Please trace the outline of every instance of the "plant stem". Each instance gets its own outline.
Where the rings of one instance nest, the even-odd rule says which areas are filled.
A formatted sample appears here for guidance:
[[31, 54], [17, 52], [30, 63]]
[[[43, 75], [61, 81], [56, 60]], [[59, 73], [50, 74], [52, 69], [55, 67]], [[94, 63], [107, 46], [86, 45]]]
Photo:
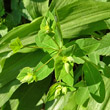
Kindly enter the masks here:
[[61, 51], [61, 49], [56, 55], [51, 58], [45, 63], [41, 66], [34, 72], [37, 72], [38, 71], [51, 61], [53, 59], [59, 55]]

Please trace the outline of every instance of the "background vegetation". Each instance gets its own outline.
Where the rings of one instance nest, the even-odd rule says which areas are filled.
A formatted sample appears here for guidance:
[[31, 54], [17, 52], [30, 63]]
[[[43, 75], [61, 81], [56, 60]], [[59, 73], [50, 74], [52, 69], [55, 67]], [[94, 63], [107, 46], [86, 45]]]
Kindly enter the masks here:
[[110, 44], [110, 0], [0, 0], [0, 110], [110, 110]]

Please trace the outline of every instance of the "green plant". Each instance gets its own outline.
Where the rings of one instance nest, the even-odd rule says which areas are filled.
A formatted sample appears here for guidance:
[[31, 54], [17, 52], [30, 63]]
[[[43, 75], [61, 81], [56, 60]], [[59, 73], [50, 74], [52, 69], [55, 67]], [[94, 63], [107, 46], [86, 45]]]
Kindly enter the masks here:
[[0, 19], [0, 33], [1, 37], [0, 40], [0, 104], [1, 110], [40, 110], [42, 109], [49, 110], [110, 110], [109, 102], [110, 82], [110, 62], [110, 31], [109, 33], [110, 25], [110, 2], [106, 0], [52, 0], [49, 5], [49, 0], [11, 0], [11, 12], [7, 12], [6, 8], [3, 1], [4, 0], [0, 0], [0, 12], [1, 10]]

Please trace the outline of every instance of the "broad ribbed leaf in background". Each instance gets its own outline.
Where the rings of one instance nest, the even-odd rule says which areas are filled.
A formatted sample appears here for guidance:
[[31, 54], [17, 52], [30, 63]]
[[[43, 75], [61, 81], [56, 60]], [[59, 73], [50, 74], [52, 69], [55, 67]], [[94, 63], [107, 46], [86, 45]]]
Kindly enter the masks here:
[[[78, 36], [79, 35], [88, 34], [87, 28], [88, 29], [96, 27], [95, 28], [95, 29], [90, 31], [89, 29], [89, 33], [90, 32], [98, 30], [103, 29], [103, 27], [106, 27], [104, 23], [101, 22], [102, 23], [102, 24], [97, 23], [98, 22], [99, 22], [102, 20], [106, 19], [110, 17], [110, 3], [108, 2], [109, 3], [103, 2], [96, 2], [92, 0], [79, 0], [75, 2], [75, 3], [67, 5], [62, 8], [58, 10], [59, 21], [60, 21], [63, 37], [64, 38], [74, 38]], [[96, 23], [97, 24], [92, 24], [90, 23], [94, 23], [95, 21]]]
[[14, 80], [8, 83], [8, 84], [1, 88], [0, 89], [0, 107], [2, 107], [9, 99], [16, 90], [21, 84], [18, 80]]
[[35, 67], [45, 54], [41, 51], [39, 49], [38, 51], [30, 53], [24, 54], [16, 54], [12, 56], [8, 59], [7, 59], [2, 72], [0, 74], [0, 87], [2, 87], [8, 83], [9, 82], [16, 78], [18, 74], [19, 74], [21, 69], [25, 67]]
[[[35, 45], [35, 36], [39, 30], [41, 21], [43, 17], [35, 19], [37, 17], [44, 15], [48, 8], [48, 0], [22, 0], [25, 6], [28, 13], [32, 17], [31, 20], [36, 19], [30, 23], [26, 24], [15, 28], [2, 38], [0, 40], [0, 60], [8, 54], [7, 52], [10, 52], [9, 44], [12, 39], [19, 37], [26, 49], [22, 49], [16, 54], [7, 59], [3, 70], [0, 74], [0, 107], [7, 102], [11, 103], [10, 107], [10, 110], [40, 110], [36, 106], [38, 101], [40, 100], [44, 93], [48, 91], [48, 87], [50, 84], [50, 78], [43, 79], [48, 76], [53, 70], [53, 60], [50, 62], [47, 60], [52, 58], [49, 56], [45, 56], [44, 52], [39, 50], [33, 53], [37, 49], [30, 49], [25, 47], [31, 44]], [[53, 10], [56, 6], [61, 26], [62, 33], [64, 38], [74, 38], [80, 35], [86, 35], [90, 34], [91, 35], [98, 30], [107, 29], [107, 25], [109, 29], [109, 20], [105, 23], [103, 20], [110, 18], [110, 3], [102, 2], [107, 0], [52, 0], [52, 3], [50, 9]], [[94, 109], [101, 110], [109, 110], [110, 100], [109, 101], [110, 93], [110, 80], [104, 77], [102, 81], [101, 73], [99, 73], [97, 66], [91, 63], [86, 63], [84, 71], [85, 79], [88, 86], [89, 91], [93, 97], [89, 100], [82, 106], [78, 106], [75, 99], [75, 92], [68, 93], [60, 98], [55, 100], [51, 102], [47, 102], [45, 110], [96, 110]], [[102, 40], [97, 41], [97, 40], [90, 38], [84, 39], [80, 39], [76, 42], [81, 49], [88, 55], [89, 53], [89, 58], [94, 62], [92, 63], [98, 64], [98, 59], [97, 55], [94, 57], [95, 53], [99, 55], [110, 55], [109, 38], [109, 34], [103, 37]], [[16, 78], [22, 68], [27, 66], [32, 67], [36, 67], [36, 74], [40, 80], [45, 79], [39, 82], [30, 84], [31, 85], [23, 84], [16, 92], [16, 89], [20, 86], [20, 82]], [[80, 72], [75, 71], [75, 84], [79, 79], [82, 75], [82, 68], [77, 68]], [[11, 8], [16, 11], [12, 12], [16, 15], [17, 8], [15, 4], [20, 0], [10, 0], [14, 2], [13, 3]], [[83, 104], [87, 98], [87, 96], [80, 100], [79, 94], [78, 101], [79, 99], [79, 104]], [[94, 95], [96, 90], [99, 90], [98, 99]], [[101, 103], [97, 103], [94, 99], [98, 100]], [[104, 85], [105, 83], [105, 87], [106, 91], [104, 91]], [[79, 93], [84, 95], [82, 91]], [[79, 55], [81, 54], [81, 50], [78, 54]], [[7, 109], [2, 110], [9, 110], [9, 108], [5, 108]], [[11, 101], [8, 101], [10, 98], [11, 97]], [[43, 106], [42, 102], [40, 106]], [[97, 3], [96, 1], [101, 1]], [[15, 23], [17, 20], [15, 18]], [[105, 81], [103, 85], [103, 80]], [[15, 94], [12, 96], [13, 92]], [[75, 52], [74, 54], [76, 54], [76, 50]], [[19, 21], [19, 14], [18, 19]], [[82, 36], [85, 37], [87, 36]], [[105, 100], [104, 98], [105, 95]]]
[[[2, 38], [0, 40], [0, 54], [4, 54], [4, 56], [1, 56], [5, 58], [4, 59], [8, 58], [6, 56], [9, 54], [7, 53], [6, 55], [6, 51], [7, 52], [11, 51], [11, 49], [9, 46], [9, 42], [10, 44], [11, 40], [16, 38], [19, 37], [23, 45], [24, 46], [35, 43], [35, 36], [39, 30], [40, 28], [40, 24], [42, 20], [42, 17], [38, 18], [31, 23], [26, 24], [19, 26], [15, 28], [9, 32]], [[33, 48], [26, 48], [24, 51], [24, 49], [20, 51], [23, 53], [29, 52], [30, 50], [30, 52], [33, 51]], [[1, 69], [0, 72], [1, 72], [3, 67], [2, 63], [6, 62], [4, 61], [5, 62], [0, 61], [0, 66], [2, 66], [2, 68], [0, 68]]]
[[[15, 103], [13, 107], [12, 105], [10, 109], [7, 110], [16, 110], [15, 108], [17, 108], [17, 110], [38, 110], [40, 110], [36, 108], [38, 108], [37, 105], [40, 99], [43, 100], [41, 99], [44, 94], [49, 88], [50, 83], [51, 79], [51, 76], [49, 76], [49, 77], [39, 82], [30, 84], [31, 85], [24, 84], [21, 86], [20, 87], [13, 95], [10, 100], [11, 103], [11, 101], [15, 102], [13, 101], [14, 99], [16, 103]], [[41, 105], [42, 107], [44, 106], [42, 105]]]
[[49, 0], [23, 0], [24, 7], [25, 7], [32, 18], [33, 19], [37, 18], [38, 17], [43, 15], [43, 17], [46, 13], [48, 9]]
[[[67, 103], [70, 97], [71, 98], [73, 93], [68, 93], [68, 94], [59, 98], [54, 100], [54, 101], [51, 101], [46, 103], [45, 110], [63, 110], [64, 107]], [[70, 106], [70, 110], [71, 110], [71, 108], [72, 106]], [[74, 103], [73, 103], [73, 106], [74, 106]], [[68, 110], [67, 108], [66, 110]], [[73, 101], [74, 102], [74, 101]]]
[[79, 0], [52, 0], [52, 2], [50, 6], [50, 10], [53, 10], [54, 8], [59, 9], [65, 6], [75, 2]]
[[9, 44], [11, 40], [17, 37], [19, 37], [21, 41], [22, 43], [22, 41], [26, 41], [25, 44], [23, 43], [25, 45], [35, 43], [35, 37], [34, 39], [35, 35], [34, 37], [33, 34], [37, 34], [37, 32], [38, 32], [40, 28], [40, 24], [42, 20], [42, 17], [38, 18], [32, 22], [27, 24], [22, 25], [15, 28], [9, 32], [8, 31], [8, 35], [7, 33], [2, 39], [1, 37], [0, 44], [0, 53], [8, 51], [10, 51]]
[[96, 102], [92, 97], [87, 102], [86, 101], [84, 105], [78, 106], [75, 101], [75, 93], [73, 92], [74, 93], [70, 92], [72, 93], [67, 93], [67, 95], [63, 96], [60, 98], [50, 102], [46, 103], [46, 110], [109, 110], [110, 108], [110, 97], [109, 99], [110, 95], [110, 79], [109, 79], [105, 77], [103, 77], [104, 82], [105, 86], [106, 93], [104, 101], [101, 103]]
[[89, 94], [88, 87], [78, 87], [80, 88], [76, 91], [75, 96], [75, 100], [78, 105], [83, 105], [88, 98], [89, 98]]
[[106, 92], [105, 99], [102, 103], [98, 103], [93, 99], [91, 98], [86, 108], [88, 110], [97, 110], [95, 109], [100, 110], [110, 110], [110, 79], [109, 79], [105, 77], [103, 77], [104, 82], [105, 84], [105, 88]]

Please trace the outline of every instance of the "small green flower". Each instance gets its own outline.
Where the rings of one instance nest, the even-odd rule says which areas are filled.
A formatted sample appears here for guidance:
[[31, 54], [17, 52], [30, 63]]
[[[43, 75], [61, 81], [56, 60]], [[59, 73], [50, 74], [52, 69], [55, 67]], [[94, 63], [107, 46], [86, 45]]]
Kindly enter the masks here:
[[59, 95], [64, 94], [64, 96], [67, 92], [67, 87], [64, 87], [60, 85], [59, 84], [56, 88], [55, 94], [54, 98], [58, 97]]
[[70, 63], [74, 63], [74, 61], [73, 57], [69, 56], [68, 58], [67, 56], [67, 61]]
[[21, 81], [22, 82], [28, 82], [28, 84], [33, 82], [33, 77], [32, 73], [27, 73], [27, 77], [26, 75]]
[[67, 87], [62, 87], [62, 93], [65, 95], [67, 92]]
[[64, 63], [65, 70], [68, 74], [70, 69], [70, 64], [68, 63]]
[[37, 81], [36, 75], [34, 75], [33, 70], [33, 69], [29, 67], [24, 67], [26, 68], [23, 68], [17, 77], [18, 80], [20, 80], [20, 82], [24, 83], [28, 83], [29, 84], [35, 81]]
[[50, 31], [50, 27], [47, 25], [43, 28], [45, 29], [47, 33]]
[[70, 56], [68, 57], [64, 56], [62, 59], [62, 60], [64, 64], [65, 70], [68, 74], [70, 70], [70, 63], [74, 63], [74, 59]]
[[55, 94], [55, 98], [59, 96], [61, 94], [62, 86], [60, 85], [59, 84], [56, 88]]

